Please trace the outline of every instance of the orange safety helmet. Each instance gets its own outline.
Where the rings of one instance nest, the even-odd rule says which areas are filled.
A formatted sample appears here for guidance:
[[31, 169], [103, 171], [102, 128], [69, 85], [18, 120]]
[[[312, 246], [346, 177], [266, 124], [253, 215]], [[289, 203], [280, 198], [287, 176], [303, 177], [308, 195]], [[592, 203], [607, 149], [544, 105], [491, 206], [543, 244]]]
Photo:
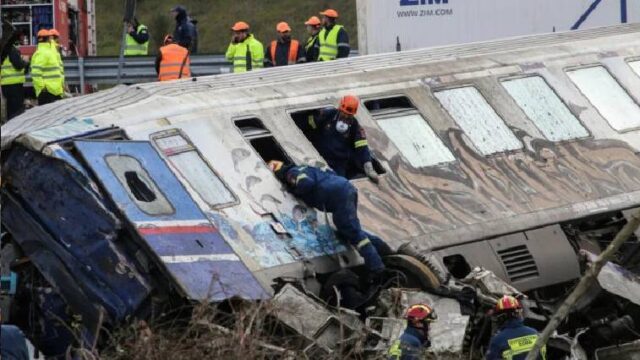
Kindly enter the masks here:
[[519, 300], [512, 296], [508, 295], [504, 295], [501, 299], [499, 299], [495, 307], [495, 312], [498, 313], [510, 311], [520, 310], [522, 309], [522, 305]]
[[55, 29], [50, 29], [49, 31], [49, 35], [52, 36], [60, 37], [60, 33], [54, 28]]
[[281, 22], [277, 24], [276, 28], [277, 32], [282, 33], [291, 31], [291, 29], [287, 22]]
[[231, 30], [236, 31], [244, 31], [249, 30], [250, 27], [249, 24], [243, 21], [238, 21], [240, 22], [236, 22], [231, 29]]
[[338, 18], [339, 16], [338, 12], [336, 10], [332, 9], [327, 9], [319, 14], [332, 18]]
[[271, 171], [276, 172], [280, 170], [284, 164], [282, 161], [276, 160], [272, 160], [268, 162], [268, 166]]
[[434, 311], [429, 305], [423, 304], [416, 304], [409, 307], [405, 315], [406, 319], [411, 322], [431, 322], [437, 320], [437, 316]]
[[341, 98], [339, 109], [340, 112], [350, 115], [355, 115], [357, 112], [359, 105], [359, 98], [353, 95], [347, 95]]
[[170, 34], [166, 34], [163, 40], [163, 45], [167, 45], [173, 43], [174, 41], [173, 36]]
[[37, 32], [37, 36], [38, 38], [42, 37], [46, 37], [51, 36], [51, 34], [50, 30], [46, 29], [41, 29]]
[[312, 16], [303, 24], [313, 26], [317, 26], [321, 25], [321, 23], [320, 19], [316, 16]]

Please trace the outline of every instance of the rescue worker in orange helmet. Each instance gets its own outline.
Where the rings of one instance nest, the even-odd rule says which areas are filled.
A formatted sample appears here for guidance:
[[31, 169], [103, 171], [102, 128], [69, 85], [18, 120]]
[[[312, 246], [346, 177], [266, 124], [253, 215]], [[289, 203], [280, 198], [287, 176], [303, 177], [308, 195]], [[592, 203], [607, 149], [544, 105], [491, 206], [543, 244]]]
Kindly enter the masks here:
[[273, 40], [266, 50], [264, 57], [264, 66], [266, 67], [292, 65], [299, 63], [304, 63], [306, 60], [306, 53], [304, 47], [300, 46], [299, 42], [291, 38], [291, 29], [286, 22], [281, 22], [276, 25], [277, 36], [277, 40]]
[[254, 35], [250, 33], [250, 27], [248, 23], [241, 21], [235, 23], [231, 29], [233, 32], [232, 38], [225, 55], [226, 59], [233, 63], [233, 73], [240, 73], [250, 71], [254, 69], [263, 68], [264, 64], [264, 49], [262, 43], [255, 39]]
[[164, 39], [163, 45], [160, 49], [156, 58], [155, 66], [159, 81], [165, 81], [191, 77], [189, 51], [184, 47], [176, 43], [172, 35], [166, 35]]
[[423, 350], [428, 348], [431, 344], [429, 336], [429, 328], [431, 322], [436, 321], [437, 317], [433, 308], [426, 304], [416, 304], [409, 307], [405, 315], [407, 325], [403, 333], [398, 340], [394, 342], [388, 352], [388, 360], [416, 360], [421, 359]]
[[296, 123], [305, 133], [309, 134], [313, 144], [332, 169], [339, 175], [350, 179], [363, 172], [373, 183], [378, 183], [378, 175], [373, 166], [373, 159], [369, 148], [365, 131], [359, 124], [355, 116], [359, 106], [359, 98], [353, 95], [348, 95], [341, 98], [338, 110], [332, 107], [322, 109], [310, 115], [306, 122]]
[[[525, 326], [523, 322], [523, 308], [521, 302], [513, 296], [508, 295], [504, 295], [497, 303], [494, 309], [494, 318], [498, 326], [498, 331], [492, 338], [489, 345], [489, 349], [486, 355], [486, 360], [498, 360], [502, 359], [515, 360], [524, 360], [529, 352], [534, 346], [538, 337], [538, 333], [535, 329]], [[546, 359], [546, 345], [541, 351], [538, 359]]]
[[336, 21], [339, 15], [337, 11], [333, 9], [328, 9], [320, 13], [322, 16], [322, 23], [323, 27], [318, 35], [319, 43], [319, 52], [318, 61], [328, 61], [340, 58], [345, 58], [349, 56], [350, 51], [349, 38], [348, 34], [342, 25], [337, 24]]
[[309, 37], [306, 42], [305, 45], [306, 56], [307, 62], [313, 62], [318, 60], [319, 50], [319, 41], [318, 36], [321, 29], [321, 22], [319, 18], [315, 16], [312, 16], [304, 23], [306, 27]]

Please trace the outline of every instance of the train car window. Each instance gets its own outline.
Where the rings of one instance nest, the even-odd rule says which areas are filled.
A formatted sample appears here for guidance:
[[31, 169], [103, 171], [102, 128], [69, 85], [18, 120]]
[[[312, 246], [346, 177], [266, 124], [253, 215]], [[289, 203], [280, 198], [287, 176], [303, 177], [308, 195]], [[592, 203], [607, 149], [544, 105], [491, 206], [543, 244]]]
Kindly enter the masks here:
[[635, 60], [637, 61], [632, 61], [628, 63], [629, 65], [639, 77], [640, 75], [640, 60]]
[[[320, 115], [323, 110], [330, 109], [334, 110], [337, 108], [330, 106], [325, 106], [327, 107], [304, 110], [291, 113], [291, 117], [295, 124], [301, 129], [303, 133], [316, 149], [318, 148], [317, 143], [319, 140], [315, 118]], [[346, 177], [350, 180], [362, 178], [366, 177], [362, 169], [358, 168], [354, 162], [348, 166]], [[375, 157], [371, 159], [375, 171], [379, 174], [384, 174], [386, 171], [380, 162]]]
[[589, 135], [588, 132], [542, 77], [537, 76], [502, 81], [502, 84], [518, 105], [549, 141], [559, 141], [585, 137]]
[[233, 194], [209, 165], [191, 142], [182, 134], [177, 130], [170, 130], [157, 133], [152, 135], [152, 139], [157, 147], [166, 158], [201, 198], [210, 206], [216, 208], [220, 208], [232, 204], [236, 202], [236, 198]]
[[234, 122], [236, 126], [240, 131], [243, 136], [252, 146], [265, 162], [272, 160], [278, 160], [286, 162], [292, 162], [288, 155], [287, 155], [268, 129], [264, 125], [260, 119], [256, 118], [245, 119], [237, 120]]
[[469, 86], [466, 87], [458, 88], [436, 92], [435, 95], [442, 105], [467, 135], [480, 153], [484, 155], [490, 155], [496, 153], [523, 148], [521, 143], [476, 88]]
[[123, 187], [127, 192], [129, 196], [142, 211], [150, 215], [156, 216], [173, 214], [174, 210], [171, 204], [157, 186], [141, 163], [136, 159], [130, 156], [122, 155], [109, 155], [105, 157], [105, 161]]
[[365, 105], [373, 118], [402, 154], [414, 168], [426, 167], [455, 161], [455, 157], [433, 130], [406, 96], [366, 101]]
[[593, 67], [585, 68], [567, 71], [568, 76], [581, 92], [608, 122], [616, 131], [624, 131], [634, 129], [640, 127], [640, 108], [634, 100], [603, 66], [595, 66]]

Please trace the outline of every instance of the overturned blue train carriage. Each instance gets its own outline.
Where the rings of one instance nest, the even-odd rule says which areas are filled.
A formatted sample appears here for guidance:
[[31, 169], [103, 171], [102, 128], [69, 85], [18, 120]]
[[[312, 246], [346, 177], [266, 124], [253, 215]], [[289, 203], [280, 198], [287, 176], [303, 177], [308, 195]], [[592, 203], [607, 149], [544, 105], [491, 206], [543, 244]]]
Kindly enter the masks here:
[[[33, 109], [2, 126], [2, 187], [3, 271], [17, 274], [10, 315], [42, 349], [55, 354], [68, 335], [54, 318], [81, 325], [89, 342], [101, 326], [117, 324], [136, 316], [148, 316], [156, 307], [189, 301], [221, 301], [234, 297], [255, 300], [271, 298], [279, 278], [296, 279], [318, 295], [336, 270], [359, 267], [363, 260], [336, 238], [326, 214], [309, 208], [286, 191], [265, 165], [271, 158], [324, 167], [325, 163], [301, 127], [312, 110], [335, 105], [341, 95], [356, 94], [362, 101], [357, 117], [367, 134], [381, 180], [376, 186], [354, 170], [350, 179], [359, 190], [359, 216], [364, 227], [385, 239], [395, 249], [409, 242], [421, 255], [429, 255], [432, 265], [456, 278], [465, 277], [474, 266], [484, 266], [522, 291], [550, 289], [579, 277], [578, 248], [599, 251], [626, 222], [627, 210], [640, 207], [640, 28], [639, 24], [354, 58], [335, 61], [170, 82], [123, 86]], [[619, 262], [632, 270], [640, 264], [640, 249], [632, 243], [625, 245]], [[438, 286], [439, 276], [431, 276], [424, 286]], [[537, 298], [558, 296], [551, 291], [540, 291]]]

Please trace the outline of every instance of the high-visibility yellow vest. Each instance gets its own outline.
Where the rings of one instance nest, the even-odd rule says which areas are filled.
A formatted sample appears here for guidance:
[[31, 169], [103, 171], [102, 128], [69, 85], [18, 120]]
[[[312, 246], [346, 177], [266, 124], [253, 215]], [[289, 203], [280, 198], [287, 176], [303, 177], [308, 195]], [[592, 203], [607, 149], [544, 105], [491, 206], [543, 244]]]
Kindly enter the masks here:
[[307, 39], [307, 41], [305, 45], [305, 50], [308, 52], [310, 48], [314, 46], [315, 42], [318, 37], [318, 34], [311, 36]]
[[52, 44], [47, 42], [43, 43], [39, 43], [36, 51], [32, 57], [31, 62], [31, 76], [34, 89], [37, 97], [44, 90], [55, 96], [63, 95], [64, 90], [63, 85], [64, 81], [64, 77], [61, 69], [59, 53]]
[[389, 349], [387, 354], [389, 359], [398, 360], [402, 357], [401, 341], [400, 340], [396, 340]]
[[[131, 56], [148, 55], [148, 47], [149, 43], [148, 39], [144, 44], [140, 44], [129, 34], [126, 35], [125, 47], [124, 56]], [[140, 33], [142, 30], [146, 30], [148, 28], [144, 25], [140, 24], [136, 29], [136, 33]]]
[[13, 65], [12, 66], [8, 55], [2, 63], [0, 70], [0, 85], [8, 85], [23, 84], [25, 81], [25, 69], [19, 70], [15, 69]]
[[327, 35], [327, 31], [324, 27], [320, 32], [318, 37], [320, 46], [318, 61], [327, 61], [336, 59], [338, 54], [338, 32], [344, 27], [341, 25], [334, 25]]
[[231, 43], [226, 53], [226, 60], [233, 62], [233, 73], [239, 73], [246, 72], [248, 67], [247, 60], [247, 51], [251, 52], [251, 69], [263, 68], [264, 56], [264, 49], [262, 44], [251, 35], [249, 35], [243, 42], [235, 44]]
[[[527, 353], [532, 350], [537, 340], [538, 335], [529, 335], [510, 339], [508, 341], [509, 349], [502, 352], [502, 358], [506, 360], [512, 360], [515, 356]], [[540, 355], [542, 359], [546, 359], [546, 345], [540, 350]]]

